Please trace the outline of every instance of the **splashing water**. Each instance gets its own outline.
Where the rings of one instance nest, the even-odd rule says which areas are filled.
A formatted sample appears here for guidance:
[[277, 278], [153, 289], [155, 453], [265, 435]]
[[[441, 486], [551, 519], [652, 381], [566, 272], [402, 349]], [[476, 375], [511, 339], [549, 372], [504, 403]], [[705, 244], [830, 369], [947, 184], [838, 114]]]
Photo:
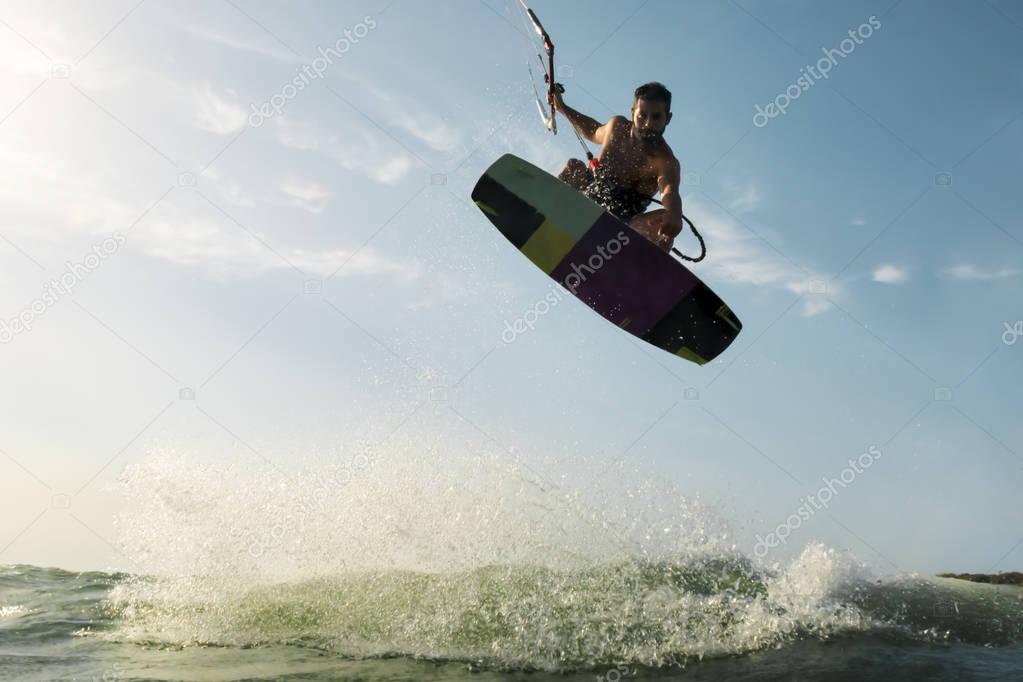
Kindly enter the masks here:
[[860, 577], [855, 564], [822, 546], [811, 546], [786, 570], [773, 574], [758, 569], [730, 545], [731, 531], [713, 510], [666, 487], [643, 481], [613, 491], [567, 490], [533, 473], [556, 471], [549, 465], [530, 467], [488, 457], [454, 457], [436, 450], [420, 454], [363, 452], [338, 457], [333, 465], [291, 472], [199, 462], [172, 452], [161, 452], [127, 470], [121, 479], [134, 512], [119, 519], [123, 548], [139, 570], [112, 591], [109, 604], [119, 624], [108, 638], [175, 646], [301, 644], [355, 657], [396, 655], [476, 661], [493, 667], [560, 670], [625, 662], [660, 665], [760, 649], [803, 635], [826, 637], [867, 628], [871, 622], [858, 608], [833, 596]]

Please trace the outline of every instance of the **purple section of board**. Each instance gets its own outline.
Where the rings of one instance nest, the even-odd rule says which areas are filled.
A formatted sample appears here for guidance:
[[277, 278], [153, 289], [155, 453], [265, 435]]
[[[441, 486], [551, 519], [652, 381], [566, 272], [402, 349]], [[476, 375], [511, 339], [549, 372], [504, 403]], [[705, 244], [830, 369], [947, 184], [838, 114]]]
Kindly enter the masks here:
[[[584, 280], [575, 287], [574, 294], [611, 322], [641, 336], [663, 317], [685, 296], [699, 284], [699, 280], [666, 253], [615, 218], [605, 212], [549, 275], [567, 288], [579, 279]], [[611, 255], [608, 246], [612, 242], [624, 243], [621, 233], [629, 240], [616, 255]], [[608, 258], [601, 257], [597, 247], [602, 247]], [[591, 258], [599, 267], [591, 268]], [[566, 281], [573, 272], [576, 276]]]

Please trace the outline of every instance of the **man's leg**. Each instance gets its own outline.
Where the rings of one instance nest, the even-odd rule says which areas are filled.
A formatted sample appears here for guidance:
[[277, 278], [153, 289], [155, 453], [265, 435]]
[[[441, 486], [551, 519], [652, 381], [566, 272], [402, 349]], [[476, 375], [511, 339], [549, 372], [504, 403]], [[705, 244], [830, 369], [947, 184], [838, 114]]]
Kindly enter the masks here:
[[568, 160], [558, 176], [562, 181], [579, 191], [584, 190], [590, 181], [586, 165], [582, 160], [572, 158]]
[[673, 239], [665, 243], [660, 242], [660, 230], [666, 210], [662, 208], [635, 216], [629, 221], [629, 226], [637, 232], [664, 250], [669, 251], [673, 243]]

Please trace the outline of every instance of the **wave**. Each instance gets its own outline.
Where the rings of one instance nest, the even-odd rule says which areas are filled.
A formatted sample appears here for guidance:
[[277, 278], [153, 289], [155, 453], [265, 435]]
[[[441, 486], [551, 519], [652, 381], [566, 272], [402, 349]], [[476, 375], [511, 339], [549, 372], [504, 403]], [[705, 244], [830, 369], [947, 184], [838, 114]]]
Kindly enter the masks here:
[[643, 666], [683, 665], [689, 660], [741, 654], [800, 640], [866, 636], [932, 641], [950, 639], [993, 644], [1023, 640], [1023, 590], [912, 576], [880, 581], [851, 557], [821, 545], [810, 545], [787, 567], [761, 567], [734, 549], [731, 530], [711, 508], [646, 480], [610, 495], [567, 490], [533, 474], [540, 469], [481, 457], [406, 456], [402, 458], [363, 453], [337, 458], [333, 464], [282, 473], [268, 467], [237, 470], [164, 452], [128, 470], [122, 480], [136, 510], [120, 519], [124, 549], [142, 570], [118, 580], [105, 604], [114, 627], [97, 635], [116, 640], [174, 647], [300, 645], [352, 657], [402, 656], [471, 661], [496, 669], [568, 670], [626, 663]]

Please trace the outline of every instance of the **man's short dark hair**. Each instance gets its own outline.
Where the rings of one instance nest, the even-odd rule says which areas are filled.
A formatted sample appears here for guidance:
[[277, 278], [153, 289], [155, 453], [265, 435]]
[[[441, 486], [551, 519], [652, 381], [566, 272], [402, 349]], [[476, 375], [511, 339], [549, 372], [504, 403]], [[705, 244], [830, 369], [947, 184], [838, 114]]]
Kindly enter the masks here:
[[666, 111], [670, 112], [671, 104], [671, 93], [664, 85], [659, 82], [650, 82], [640, 86], [635, 90], [634, 97], [634, 103], [640, 99], [665, 102]]

